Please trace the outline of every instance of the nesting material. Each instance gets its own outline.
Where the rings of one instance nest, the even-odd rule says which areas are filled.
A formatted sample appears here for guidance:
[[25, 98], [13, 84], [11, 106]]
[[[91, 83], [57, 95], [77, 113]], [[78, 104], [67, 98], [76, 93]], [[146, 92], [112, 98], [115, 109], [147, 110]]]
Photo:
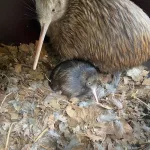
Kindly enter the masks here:
[[66, 149], [71, 150], [82, 149], [80, 150], [91, 149], [106, 149], [110, 150], [123, 149], [145, 149], [149, 147], [150, 123], [149, 117], [150, 97], [150, 89], [147, 80], [145, 69], [141, 70], [141, 76], [135, 80], [128, 76], [123, 76], [115, 95], [109, 95], [108, 97], [101, 99], [100, 103], [96, 104], [94, 100], [88, 101], [86, 99], [82, 101], [76, 98], [69, 99], [60, 93], [56, 93], [51, 90], [48, 84], [48, 79], [50, 68], [54, 67], [58, 63], [52, 56], [49, 60], [46, 51], [46, 45], [44, 45], [40, 59], [39, 65], [36, 71], [32, 71], [33, 58], [35, 46], [34, 44], [16, 46], [8, 46], [1, 44], [0, 47], [0, 124], [0, 149], [23, 150], [30, 149], [34, 150], [38, 149], [43, 150], [48, 149], [55, 150], [56, 148], [62, 150]]

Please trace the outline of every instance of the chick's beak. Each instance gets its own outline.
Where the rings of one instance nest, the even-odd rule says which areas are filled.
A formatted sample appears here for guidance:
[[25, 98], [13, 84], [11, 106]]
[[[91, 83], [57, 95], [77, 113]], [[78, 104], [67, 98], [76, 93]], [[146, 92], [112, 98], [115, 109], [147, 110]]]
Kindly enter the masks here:
[[98, 104], [98, 99], [96, 91], [97, 89], [97, 87], [95, 86], [91, 88], [92, 91], [96, 101]]
[[41, 31], [38, 43], [36, 49], [36, 53], [33, 66], [33, 70], [37, 70], [36, 69], [40, 55], [43, 43], [46, 33], [50, 24], [51, 23], [47, 23], [43, 24], [43, 26], [41, 27]]

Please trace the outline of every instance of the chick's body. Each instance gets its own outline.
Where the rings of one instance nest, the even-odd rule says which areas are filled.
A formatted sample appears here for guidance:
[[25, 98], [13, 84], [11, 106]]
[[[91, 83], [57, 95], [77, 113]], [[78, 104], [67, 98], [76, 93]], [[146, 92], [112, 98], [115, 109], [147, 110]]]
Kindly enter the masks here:
[[[61, 63], [53, 69], [52, 73], [51, 71], [50, 80], [51, 80], [50, 85], [52, 89], [52, 90], [57, 91], [61, 90], [62, 92], [62, 94], [66, 95], [69, 97], [79, 97], [87, 94], [90, 90], [90, 86], [88, 86], [88, 82], [92, 83], [97, 82], [95, 85], [99, 84], [97, 78], [98, 72], [95, 67], [91, 64], [87, 62], [76, 60], [69, 60]], [[96, 81], [91, 81], [91, 77], [94, 80]]]

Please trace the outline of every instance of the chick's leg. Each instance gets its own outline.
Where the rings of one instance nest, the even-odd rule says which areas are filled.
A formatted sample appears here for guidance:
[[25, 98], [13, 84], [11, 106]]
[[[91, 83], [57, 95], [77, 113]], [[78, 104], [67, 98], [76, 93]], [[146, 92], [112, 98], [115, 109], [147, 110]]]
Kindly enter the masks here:
[[120, 81], [121, 72], [115, 72], [113, 76], [113, 79], [111, 83], [107, 84], [106, 85], [106, 96], [110, 94], [111, 94], [115, 93], [117, 88]]

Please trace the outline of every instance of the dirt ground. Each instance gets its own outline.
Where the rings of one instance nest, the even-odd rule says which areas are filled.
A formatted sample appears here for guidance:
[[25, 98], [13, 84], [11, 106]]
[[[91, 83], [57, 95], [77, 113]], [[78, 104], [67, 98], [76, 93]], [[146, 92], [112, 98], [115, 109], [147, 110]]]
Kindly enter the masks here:
[[51, 68], [55, 66], [58, 61], [52, 56], [48, 57], [46, 50], [48, 46], [44, 45], [38, 67], [36, 71], [32, 71], [33, 60], [35, 45], [31, 43], [30, 45], [21, 44], [19, 47], [0, 44], [0, 150], [79, 150], [150, 150], [150, 79], [147, 78], [148, 72], [142, 67], [132, 69], [122, 76], [121, 81], [117, 90], [116, 94], [100, 100], [100, 105], [96, 104], [93, 100], [89, 101], [86, 100], [82, 102], [76, 98], [69, 99], [59, 93], [54, 93], [49, 87], [48, 82], [49, 72]]

